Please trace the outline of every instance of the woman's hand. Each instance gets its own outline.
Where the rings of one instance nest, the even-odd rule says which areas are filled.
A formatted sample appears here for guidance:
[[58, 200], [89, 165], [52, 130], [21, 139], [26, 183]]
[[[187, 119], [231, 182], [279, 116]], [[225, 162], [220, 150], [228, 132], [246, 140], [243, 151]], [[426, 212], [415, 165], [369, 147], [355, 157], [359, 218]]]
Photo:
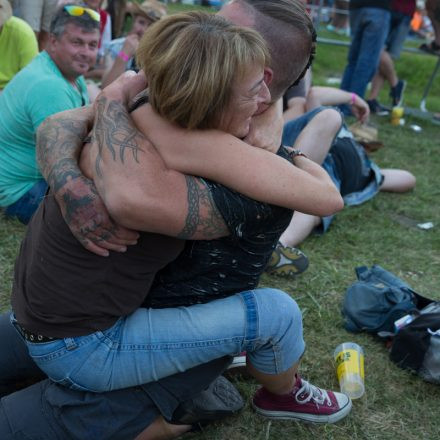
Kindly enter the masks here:
[[359, 96], [353, 93], [352, 95], [351, 106], [351, 110], [353, 114], [361, 123], [365, 123], [367, 122], [369, 118], [370, 110], [368, 105], [366, 101]]
[[284, 122], [282, 112], [282, 104], [280, 101], [271, 105], [263, 112], [253, 117], [248, 135], [243, 139], [247, 144], [273, 152], [277, 152], [281, 144]]

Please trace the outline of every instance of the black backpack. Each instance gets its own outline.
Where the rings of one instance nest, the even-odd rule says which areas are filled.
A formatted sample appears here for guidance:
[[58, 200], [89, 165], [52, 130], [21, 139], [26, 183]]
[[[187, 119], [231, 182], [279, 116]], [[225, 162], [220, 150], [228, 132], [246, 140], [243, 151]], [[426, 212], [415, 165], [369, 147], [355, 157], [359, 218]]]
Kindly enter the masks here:
[[424, 379], [429, 382], [440, 384], [440, 302], [434, 302], [429, 305], [420, 311], [419, 316], [397, 333], [393, 339], [390, 355], [391, 360], [403, 368], [409, 369], [417, 373]]

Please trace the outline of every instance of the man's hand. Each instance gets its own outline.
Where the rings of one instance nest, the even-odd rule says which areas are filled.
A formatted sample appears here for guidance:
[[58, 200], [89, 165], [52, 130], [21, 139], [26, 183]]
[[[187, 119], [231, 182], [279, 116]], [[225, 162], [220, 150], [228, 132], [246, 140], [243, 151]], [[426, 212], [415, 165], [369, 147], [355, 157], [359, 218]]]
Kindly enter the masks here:
[[277, 152], [281, 144], [284, 122], [282, 114], [282, 103], [279, 101], [270, 106], [262, 113], [253, 117], [249, 133], [244, 140], [247, 144], [273, 152]]
[[83, 176], [78, 164], [78, 159], [82, 149], [84, 140], [90, 130], [93, 120], [93, 111], [92, 107], [87, 107], [63, 112], [50, 117], [38, 128], [36, 145], [38, 162], [42, 173], [52, 190], [59, 205], [64, 218], [73, 235], [89, 250], [99, 255], [105, 256], [109, 254], [108, 250], [125, 251], [127, 245], [135, 243], [138, 233], [118, 226], [109, 218], [108, 213], [98, 195], [92, 181]]
[[127, 248], [126, 245], [132, 245], [136, 243], [139, 234], [116, 224], [109, 216], [107, 210], [98, 194], [92, 181], [81, 175], [77, 175], [79, 176], [67, 178], [66, 183], [56, 192], [56, 197], [65, 220], [72, 233], [85, 248], [101, 256], [109, 256], [109, 250], [121, 252], [125, 252]]
[[138, 94], [146, 89], [147, 85], [145, 74], [141, 71], [137, 73], [133, 71], [127, 71], [106, 87], [104, 88], [95, 101], [95, 106], [99, 102], [99, 98], [105, 97], [108, 100], [113, 100], [121, 102], [126, 108], [131, 103]]

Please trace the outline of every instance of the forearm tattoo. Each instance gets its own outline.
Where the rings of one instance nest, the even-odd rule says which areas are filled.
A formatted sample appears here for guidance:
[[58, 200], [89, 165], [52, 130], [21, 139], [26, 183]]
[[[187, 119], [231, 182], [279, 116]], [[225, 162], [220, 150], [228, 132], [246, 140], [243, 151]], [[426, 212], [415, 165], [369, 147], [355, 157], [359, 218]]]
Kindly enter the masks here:
[[126, 152], [130, 150], [134, 160], [139, 164], [139, 153], [143, 151], [138, 142], [146, 139], [135, 127], [126, 109], [120, 102], [114, 101], [107, 102], [106, 98], [103, 96], [98, 98], [97, 107], [97, 116], [94, 128], [93, 135], [99, 147], [95, 165], [97, 176], [102, 177], [101, 167], [102, 157], [105, 149], [109, 150], [111, 156], [114, 161], [119, 159], [123, 164]]
[[77, 162], [77, 157], [82, 147], [83, 142], [88, 133], [88, 122], [87, 118], [79, 120], [72, 117], [67, 118], [57, 116], [46, 121], [41, 125], [37, 132], [36, 143], [36, 150], [37, 160], [42, 174], [45, 178], [51, 188], [56, 192], [63, 187], [69, 178], [75, 178], [82, 175]]
[[190, 176], [185, 176], [186, 180], [188, 204], [188, 210], [184, 227], [177, 237], [183, 239], [192, 239], [196, 237], [207, 240], [224, 236], [229, 235], [229, 231], [226, 226], [224, 221], [213, 200], [211, 192], [206, 184], [202, 179]]

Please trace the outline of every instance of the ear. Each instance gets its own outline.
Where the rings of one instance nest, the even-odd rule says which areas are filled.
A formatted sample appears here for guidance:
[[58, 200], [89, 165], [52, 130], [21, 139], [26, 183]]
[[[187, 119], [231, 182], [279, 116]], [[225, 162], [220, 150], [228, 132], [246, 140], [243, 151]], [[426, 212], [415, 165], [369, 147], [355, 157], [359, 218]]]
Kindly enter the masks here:
[[55, 35], [51, 33], [49, 33], [48, 42], [48, 47], [53, 48], [54, 44], [56, 43], [57, 39]]
[[265, 67], [264, 70], [264, 80], [267, 86], [269, 86], [273, 79], [273, 72], [271, 68], [267, 67]]

